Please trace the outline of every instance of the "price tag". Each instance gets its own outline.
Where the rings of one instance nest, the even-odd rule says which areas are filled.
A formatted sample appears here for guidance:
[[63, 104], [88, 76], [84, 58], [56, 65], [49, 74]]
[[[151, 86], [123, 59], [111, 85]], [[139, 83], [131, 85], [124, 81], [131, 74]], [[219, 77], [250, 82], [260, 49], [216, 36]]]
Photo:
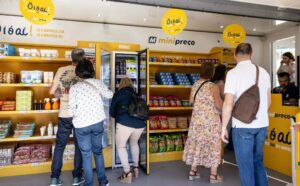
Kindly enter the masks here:
[[22, 57], [22, 59], [26, 60], [30, 60], [32, 58], [30, 57]]
[[37, 166], [41, 165], [41, 163], [32, 163], [32, 166]]

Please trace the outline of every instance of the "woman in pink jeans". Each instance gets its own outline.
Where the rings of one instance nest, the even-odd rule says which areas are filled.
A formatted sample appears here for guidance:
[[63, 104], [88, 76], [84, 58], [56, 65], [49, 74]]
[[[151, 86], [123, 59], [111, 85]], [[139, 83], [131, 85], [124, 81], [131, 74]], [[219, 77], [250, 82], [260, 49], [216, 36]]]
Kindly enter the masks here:
[[130, 140], [130, 147], [133, 160], [134, 164], [133, 171], [135, 177], [138, 177], [138, 173], [139, 171], [138, 167], [139, 159], [139, 148], [138, 141], [146, 125], [145, 121], [129, 115], [127, 109], [133, 98], [133, 94], [135, 94], [132, 81], [128, 77], [121, 80], [119, 87], [119, 91], [116, 92], [113, 97], [110, 109], [110, 113], [111, 117], [115, 118], [117, 123], [116, 130], [116, 143], [118, 154], [122, 164], [123, 168], [123, 174], [119, 178], [121, 182], [127, 183], [131, 183], [133, 175], [132, 174], [130, 168], [126, 146], [127, 141]]

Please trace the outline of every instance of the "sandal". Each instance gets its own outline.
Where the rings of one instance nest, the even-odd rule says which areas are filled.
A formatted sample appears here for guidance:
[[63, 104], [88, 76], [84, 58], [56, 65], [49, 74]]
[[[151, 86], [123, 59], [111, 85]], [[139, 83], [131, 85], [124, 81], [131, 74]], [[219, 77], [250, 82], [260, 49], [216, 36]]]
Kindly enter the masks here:
[[127, 172], [123, 172], [121, 176], [119, 178], [120, 182], [125, 183], [126, 183], [130, 184], [132, 181], [132, 173], [131, 172], [125, 173]]
[[192, 181], [196, 179], [200, 179], [200, 174], [196, 171], [191, 169], [189, 173], [189, 180]]
[[211, 174], [210, 177], [210, 183], [212, 184], [219, 183], [223, 182], [223, 176], [217, 175], [215, 175]]
[[133, 176], [136, 178], [138, 178], [139, 174], [139, 167], [133, 167]]

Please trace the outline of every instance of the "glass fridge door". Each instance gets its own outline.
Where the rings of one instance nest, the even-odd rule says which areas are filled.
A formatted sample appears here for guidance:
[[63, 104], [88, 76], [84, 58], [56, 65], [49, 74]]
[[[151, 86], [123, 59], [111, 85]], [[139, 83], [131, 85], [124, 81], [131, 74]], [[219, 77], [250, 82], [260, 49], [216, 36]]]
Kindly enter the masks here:
[[[109, 89], [113, 90], [112, 87], [112, 75], [111, 57], [111, 53], [102, 49], [99, 50], [101, 50], [100, 53], [101, 60], [100, 61], [100, 79]], [[112, 143], [112, 135], [111, 130], [112, 132], [111, 123], [113, 122], [109, 115], [109, 109], [111, 101], [110, 99], [103, 98], [105, 114], [106, 116], [104, 122], [104, 132], [102, 142], [103, 148], [104, 148], [111, 145]]]
[[[149, 53], [148, 49], [146, 49], [138, 53], [138, 68], [137, 66], [138, 72], [138, 95], [142, 98], [147, 102], [148, 102], [148, 88], [147, 81], [148, 69], [147, 67], [149, 59]], [[149, 138], [149, 134], [148, 121], [146, 121], [147, 126], [145, 130], [140, 138], [139, 142], [140, 150], [140, 164], [141, 168], [143, 168], [147, 175], [148, 174], [150, 173], [149, 160], [149, 150], [148, 146]]]

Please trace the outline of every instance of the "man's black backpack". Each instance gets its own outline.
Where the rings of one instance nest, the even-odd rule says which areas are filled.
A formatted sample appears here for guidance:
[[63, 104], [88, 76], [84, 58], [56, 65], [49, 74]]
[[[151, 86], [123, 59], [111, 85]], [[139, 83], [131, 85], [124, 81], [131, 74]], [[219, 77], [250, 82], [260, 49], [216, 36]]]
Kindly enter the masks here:
[[146, 101], [139, 97], [134, 93], [130, 92], [130, 93], [132, 96], [132, 100], [127, 109], [129, 115], [136, 118], [143, 120], [148, 120], [149, 118], [150, 113], [149, 108], [147, 105]]

